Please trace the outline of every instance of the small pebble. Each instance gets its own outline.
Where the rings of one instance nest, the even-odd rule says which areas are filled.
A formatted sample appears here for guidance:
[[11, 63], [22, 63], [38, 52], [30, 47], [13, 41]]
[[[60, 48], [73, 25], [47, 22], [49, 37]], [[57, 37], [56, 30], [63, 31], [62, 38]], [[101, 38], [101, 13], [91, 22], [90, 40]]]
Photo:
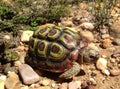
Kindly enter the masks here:
[[103, 34], [102, 37], [104, 39], [106, 39], [110, 37], [109, 34]]
[[81, 28], [90, 30], [94, 29], [94, 25], [92, 23], [88, 22], [85, 22], [80, 25]]
[[21, 41], [24, 42], [28, 42], [30, 37], [33, 35], [33, 31], [28, 31], [30, 30], [26, 31], [23, 31], [23, 32], [21, 36]]
[[67, 27], [72, 27], [74, 24], [73, 25], [72, 21], [63, 21], [62, 20], [61, 25]]
[[113, 40], [113, 44], [118, 45], [120, 45], [120, 38], [116, 38]]
[[80, 35], [86, 38], [89, 42], [93, 42], [95, 40], [94, 37], [93, 33], [89, 31], [80, 31]]
[[0, 81], [5, 81], [6, 79], [6, 75], [0, 75]]
[[111, 42], [113, 42], [109, 39], [104, 39], [101, 46], [104, 48], [107, 48], [111, 46]]
[[40, 77], [39, 76], [30, 66], [26, 64], [21, 64], [23, 65], [20, 65], [18, 69], [24, 84], [31, 84], [39, 81]]
[[108, 76], [110, 75], [110, 71], [106, 69], [102, 70], [102, 72], [103, 73]]
[[20, 83], [20, 81], [18, 75], [14, 72], [9, 72], [7, 76], [8, 77], [5, 82], [5, 85], [6, 89], [16, 89], [13, 87], [17, 87], [15, 86]]
[[62, 83], [59, 88], [60, 89], [68, 89], [68, 83]]
[[112, 57], [116, 58], [119, 57], [120, 57], [120, 50], [116, 50], [112, 55]]
[[107, 79], [104, 77], [102, 77], [101, 80], [104, 84], [104, 81]]
[[99, 58], [96, 63], [96, 65], [97, 69], [102, 70], [106, 69], [107, 67], [107, 60], [104, 58]]
[[17, 67], [21, 65], [22, 63], [19, 61], [15, 61], [14, 64], [15, 67]]
[[45, 86], [49, 85], [51, 81], [48, 79], [43, 79], [41, 82], [42, 85]]
[[92, 83], [90, 84], [96, 85], [97, 84], [94, 78], [90, 78], [89, 81]]
[[116, 69], [112, 70], [114, 69], [110, 70], [110, 73], [112, 76], [116, 76], [120, 75], [120, 70], [114, 70]]
[[52, 87], [54, 88], [56, 85], [55, 83], [52, 83], [51, 86]]
[[0, 89], [4, 89], [4, 85], [5, 85], [4, 81], [0, 81]]
[[68, 86], [69, 89], [81, 89], [81, 81], [73, 81], [69, 83]]
[[12, 38], [8, 35], [6, 35], [5, 34], [4, 39], [6, 39], [10, 40]]
[[41, 86], [37, 88], [31, 88], [34, 89], [53, 89], [49, 86]]
[[110, 62], [112, 63], [115, 63], [115, 58], [110, 58]]
[[23, 86], [19, 89], [29, 89], [29, 87], [27, 86]]
[[85, 82], [81, 84], [81, 89], [87, 89], [85, 88], [89, 85]]

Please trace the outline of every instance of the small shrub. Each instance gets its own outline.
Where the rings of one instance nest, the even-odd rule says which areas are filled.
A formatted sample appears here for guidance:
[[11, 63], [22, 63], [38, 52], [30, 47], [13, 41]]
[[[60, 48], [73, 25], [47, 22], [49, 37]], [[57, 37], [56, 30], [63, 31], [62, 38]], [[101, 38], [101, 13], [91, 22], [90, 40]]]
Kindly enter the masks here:
[[116, 4], [116, 0], [88, 0], [88, 1], [92, 2], [90, 1], [94, 2], [95, 5], [92, 6], [92, 10], [91, 11], [95, 18], [94, 19], [95, 25], [95, 29], [99, 31], [101, 27], [105, 26], [103, 25], [108, 26], [110, 25], [110, 17], [111, 19], [110, 11], [115, 5]]
[[[31, 29], [31, 27], [35, 27], [41, 24], [43, 24], [47, 22], [55, 22], [60, 20], [60, 17], [64, 16], [68, 16], [69, 9], [66, 0], [7, 0], [6, 2], [2, 2], [5, 0], [1, 0], [0, 3], [0, 30], [6, 30], [13, 31], [14, 34], [16, 34], [18, 30], [22, 28], [23, 29], [30, 26]], [[32, 29], [36, 30], [34, 28]]]

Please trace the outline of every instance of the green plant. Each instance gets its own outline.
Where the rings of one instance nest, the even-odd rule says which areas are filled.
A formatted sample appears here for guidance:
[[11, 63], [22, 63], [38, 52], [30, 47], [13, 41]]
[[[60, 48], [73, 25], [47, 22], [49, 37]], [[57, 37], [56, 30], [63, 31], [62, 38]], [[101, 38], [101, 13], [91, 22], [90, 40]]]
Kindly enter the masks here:
[[111, 19], [110, 11], [115, 5], [116, 4], [116, 0], [88, 0], [90, 3], [91, 1], [94, 2], [95, 5], [92, 6], [92, 10], [91, 11], [94, 17], [95, 27], [95, 29], [99, 31], [101, 27], [102, 28], [104, 25], [109, 26], [110, 24], [110, 17]]
[[29, 27], [30, 27], [31, 30], [32, 26], [35, 31], [35, 27], [48, 22], [55, 22], [60, 20], [60, 17], [64, 16], [68, 16], [69, 7], [68, 6], [68, 2], [67, 4], [66, 0], [7, 0], [6, 2], [2, 2], [5, 0], [1, 0], [0, 3], [0, 30], [8, 30], [13, 32], [13, 34], [17, 34], [17, 33], [19, 29], [23, 29], [24, 31], [24, 28]]

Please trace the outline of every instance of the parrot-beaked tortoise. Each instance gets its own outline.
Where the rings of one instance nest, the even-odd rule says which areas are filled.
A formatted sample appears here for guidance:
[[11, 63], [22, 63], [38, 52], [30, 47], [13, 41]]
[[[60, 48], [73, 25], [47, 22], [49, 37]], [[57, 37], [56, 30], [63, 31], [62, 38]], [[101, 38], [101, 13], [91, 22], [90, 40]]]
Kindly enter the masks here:
[[28, 53], [29, 59], [27, 59], [27, 63], [31, 65], [40, 69], [41, 69], [52, 72], [61, 73], [60, 78], [70, 79], [71, 78], [76, 75], [80, 72], [80, 64], [75, 61], [78, 60], [81, 48], [82, 49], [86, 46], [86, 41], [82, 39], [76, 30], [67, 27], [63, 27], [52, 25], [48, 25], [35, 31], [33, 36], [31, 38], [30, 36], [29, 48]]

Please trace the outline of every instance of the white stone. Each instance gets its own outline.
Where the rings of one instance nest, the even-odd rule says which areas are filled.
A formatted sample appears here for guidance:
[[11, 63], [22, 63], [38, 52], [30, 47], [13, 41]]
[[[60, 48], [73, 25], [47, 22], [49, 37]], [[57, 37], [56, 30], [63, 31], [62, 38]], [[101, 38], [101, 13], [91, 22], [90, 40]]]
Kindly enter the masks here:
[[30, 37], [32, 36], [34, 32], [32, 31], [28, 31], [30, 30], [26, 31], [23, 31], [22, 35], [21, 36], [21, 41], [24, 42], [28, 42]]
[[69, 89], [81, 89], [81, 81], [73, 81], [69, 83], [68, 86]]
[[81, 28], [90, 30], [94, 29], [94, 25], [92, 23], [88, 22], [85, 22], [80, 25]]
[[5, 39], [10, 40], [10, 36], [9, 35], [5, 35], [4, 38]]
[[110, 75], [110, 71], [106, 69], [105, 69], [101, 71], [103, 72], [102, 73], [108, 76]]
[[29, 87], [28, 86], [25, 86], [21, 87], [21, 89], [29, 89]]
[[5, 85], [4, 81], [0, 81], [0, 89], [5, 89], [4, 86]]
[[43, 79], [41, 83], [41, 84], [45, 86], [49, 85], [51, 81], [48, 79]]
[[96, 85], [97, 84], [94, 78], [90, 78], [89, 80], [92, 84]]
[[0, 81], [6, 81], [6, 76], [5, 75], [1, 75], [0, 77]]
[[96, 63], [96, 65], [97, 69], [101, 70], [105, 70], [107, 67], [107, 60], [104, 58], [99, 58]]

